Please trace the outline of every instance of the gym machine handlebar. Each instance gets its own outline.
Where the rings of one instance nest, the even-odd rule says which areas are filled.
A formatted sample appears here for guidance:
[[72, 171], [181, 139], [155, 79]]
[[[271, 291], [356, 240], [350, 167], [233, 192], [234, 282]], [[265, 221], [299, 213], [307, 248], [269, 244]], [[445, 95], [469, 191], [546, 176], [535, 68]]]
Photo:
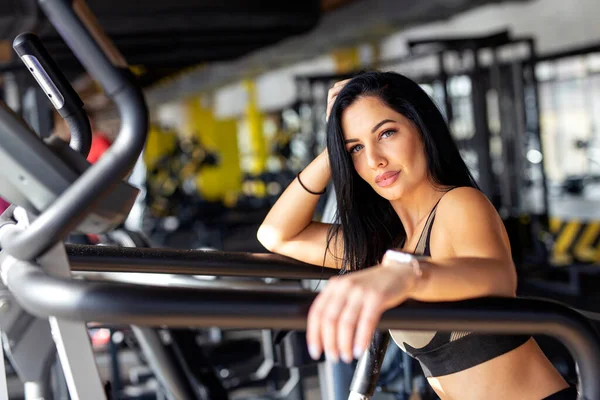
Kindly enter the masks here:
[[32, 260], [47, 250], [55, 243], [65, 238], [86, 216], [97, 202], [114, 188], [116, 183], [123, 179], [133, 167], [143, 148], [147, 134], [148, 118], [148, 111], [140, 88], [135, 84], [128, 70], [117, 68], [115, 63], [122, 59], [108, 40], [101, 42], [102, 34], [92, 15], [83, 3], [66, 0], [39, 0], [40, 4], [49, 20], [72, 50], [83, 65], [102, 86], [107, 96], [115, 103], [120, 114], [121, 126], [117, 138], [100, 160], [85, 172], [50, 206], [34, 221], [27, 230], [7, 237], [2, 242], [3, 249], [17, 259]]
[[274, 254], [257, 254], [249, 253], [167, 249], [114, 247], [107, 246], [65, 245], [72, 271], [85, 272], [149, 273], [157, 273], [191, 275], [228, 276], [286, 279], [312, 279], [317, 280], [330, 278], [339, 274], [339, 270], [306, 264], [286, 257]]
[[[143, 326], [157, 326], [164, 325], [184, 327], [194, 326], [201, 327], [217, 326], [246, 329], [265, 328], [302, 330], [306, 328], [307, 313], [316, 294], [308, 292], [290, 293], [277, 293], [236, 290], [200, 290], [67, 280], [50, 276], [33, 264], [13, 259], [13, 263], [3, 268], [4, 280], [21, 305], [29, 312], [40, 317], [52, 316], [73, 320], [133, 324]], [[572, 353], [579, 367], [581, 399], [600, 399], [600, 382], [596, 379], [600, 371], [600, 353], [598, 337], [594, 329], [582, 315], [555, 302], [530, 299], [500, 298], [483, 298], [452, 303], [428, 303], [410, 302], [384, 313], [379, 324], [379, 329], [395, 329], [448, 331], [455, 330], [507, 334], [544, 334], [551, 335], [562, 341]]]
[[17, 36], [13, 42], [13, 47], [21, 59], [38, 83], [57, 111], [68, 124], [71, 132], [71, 147], [86, 157], [90, 151], [92, 134], [89, 119], [83, 108], [84, 103], [69, 83], [52, 58], [39, 38], [34, 33], [24, 33]]

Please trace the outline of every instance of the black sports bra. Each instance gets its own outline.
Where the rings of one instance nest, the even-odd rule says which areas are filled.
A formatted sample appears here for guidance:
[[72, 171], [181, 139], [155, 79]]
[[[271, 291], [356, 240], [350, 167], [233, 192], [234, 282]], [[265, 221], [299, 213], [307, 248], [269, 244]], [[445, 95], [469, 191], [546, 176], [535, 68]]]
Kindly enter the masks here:
[[[485, 362], [508, 352], [524, 344], [531, 337], [526, 335], [495, 335], [456, 331], [451, 332], [390, 330], [390, 334], [397, 345], [410, 355], [419, 361], [426, 377], [436, 377], [450, 374], [464, 370]], [[437, 207], [436, 203], [428, 218], [414, 253], [418, 255], [431, 256], [430, 245], [431, 232]]]

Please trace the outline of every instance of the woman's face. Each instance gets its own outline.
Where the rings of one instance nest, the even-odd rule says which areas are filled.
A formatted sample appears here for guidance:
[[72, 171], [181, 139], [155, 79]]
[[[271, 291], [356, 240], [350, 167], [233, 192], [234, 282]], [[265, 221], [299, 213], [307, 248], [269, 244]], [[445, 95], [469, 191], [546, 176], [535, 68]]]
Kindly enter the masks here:
[[347, 150], [350, 154], [355, 168], [360, 177], [364, 180], [381, 196], [390, 201], [397, 200], [412, 189], [427, 182], [427, 164], [424, 149], [417, 127], [408, 119], [387, 106], [376, 97], [368, 96], [359, 98], [343, 112], [341, 122]]

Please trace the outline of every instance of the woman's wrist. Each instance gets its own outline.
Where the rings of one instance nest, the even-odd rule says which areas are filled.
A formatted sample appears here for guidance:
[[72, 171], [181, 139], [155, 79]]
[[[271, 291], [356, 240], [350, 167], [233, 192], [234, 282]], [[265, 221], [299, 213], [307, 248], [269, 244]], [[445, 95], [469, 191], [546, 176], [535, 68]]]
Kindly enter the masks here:
[[311, 169], [315, 168], [314, 171], [319, 173], [324, 178], [326, 187], [331, 177], [331, 171], [328, 152], [326, 147], [322, 152], [317, 155], [313, 161], [310, 166]]
[[315, 157], [315, 158], [306, 168], [297, 174], [296, 178], [301, 187], [307, 192], [313, 195], [321, 195], [325, 194], [327, 186], [331, 178], [331, 172], [329, 165], [328, 154], [325, 150]]
[[303, 171], [301, 171], [297, 174], [297, 178], [298, 182], [303, 189], [307, 192], [313, 195], [317, 195], [318, 196], [322, 195], [326, 193], [326, 188], [325, 188], [321, 191], [314, 191], [308, 188], [303, 182], [301, 178], [301, 172]]
[[409, 295], [413, 293], [418, 289], [420, 281], [423, 279], [423, 266], [417, 257], [411, 254], [394, 250], [388, 250], [384, 255], [382, 262], [382, 266], [390, 269], [396, 273], [399, 273], [402, 278], [403, 282], [407, 285], [405, 289]]

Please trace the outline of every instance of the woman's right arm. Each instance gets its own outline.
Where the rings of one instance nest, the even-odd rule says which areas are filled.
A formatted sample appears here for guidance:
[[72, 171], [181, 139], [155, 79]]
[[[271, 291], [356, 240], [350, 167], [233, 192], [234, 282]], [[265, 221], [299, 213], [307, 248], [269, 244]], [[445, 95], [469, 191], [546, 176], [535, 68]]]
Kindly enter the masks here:
[[[284, 255], [307, 263], [334, 268], [342, 268], [341, 261], [343, 254], [343, 245], [341, 235], [332, 239], [331, 248], [327, 248], [327, 238], [330, 224], [321, 223], [312, 221], [315, 209], [319, 199], [318, 195], [312, 194], [302, 187], [297, 177], [283, 193], [270, 211], [257, 232], [257, 238], [265, 248], [272, 252]], [[327, 150], [325, 150], [310, 163], [301, 173], [300, 178], [305, 187], [313, 192], [322, 192], [331, 178], [331, 172]], [[328, 119], [336, 97], [350, 79], [336, 82], [328, 92], [326, 119]]]
[[[295, 178], [282, 194], [272, 208], [261, 225], [257, 233], [257, 237], [261, 244], [269, 251], [287, 256], [307, 263], [334, 268], [341, 268], [340, 263], [334, 255], [342, 256], [340, 245], [341, 241], [334, 238], [331, 248], [327, 252], [327, 234], [330, 224], [311, 221], [320, 196], [308, 192]], [[327, 185], [331, 177], [331, 173], [327, 151], [326, 150], [318, 156], [301, 172], [300, 177], [305, 187], [313, 192], [322, 192]]]

